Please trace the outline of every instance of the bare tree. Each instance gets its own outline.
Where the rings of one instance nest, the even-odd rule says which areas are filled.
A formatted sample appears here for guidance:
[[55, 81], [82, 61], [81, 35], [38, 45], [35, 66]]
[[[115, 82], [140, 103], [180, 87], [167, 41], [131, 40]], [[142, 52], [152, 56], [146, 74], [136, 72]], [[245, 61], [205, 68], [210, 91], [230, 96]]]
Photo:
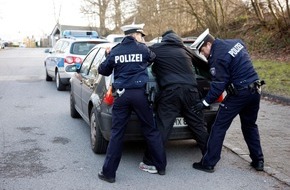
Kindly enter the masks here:
[[263, 7], [263, 3], [261, 2], [259, 1], [261, 0], [251, 0], [252, 6], [255, 12], [257, 17], [262, 25], [265, 25], [266, 23], [263, 12], [262, 13], [263, 8], [261, 7]]
[[[106, 33], [106, 27], [105, 23], [106, 17], [106, 13], [110, 0], [83, 0], [83, 4], [80, 9], [82, 13], [90, 17], [93, 16], [95, 22], [99, 21], [100, 34], [103, 35]], [[98, 17], [98, 21], [97, 19]]]
[[[109, 26], [111, 27], [113, 32], [122, 32], [120, 29], [121, 26], [125, 23], [129, 22], [129, 21], [132, 22], [132, 19], [130, 20], [131, 17], [136, 15], [136, 6], [135, 1], [137, 0], [128, 0], [124, 1], [120, 0], [112, 0], [111, 4], [110, 2], [110, 7], [107, 12], [107, 26]], [[129, 19], [127, 22], [128, 17]]]
[[206, 28], [210, 28], [211, 32], [222, 36], [228, 36], [234, 28], [239, 31], [247, 30], [247, 27], [256, 26], [254, 23], [255, 19], [249, 19], [256, 17], [261, 25], [270, 29], [274, 27], [280, 29], [285, 28], [289, 28], [290, 20], [289, 0], [252, 0], [248, 1], [240, 0], [128, 0], [124, 1], [120, 0], [83, 0], [82, 12], [88, 15], [94, 15], [94, 22], [98, 21], [102, 35], [117, 31], [120, 32], [120, 26], [124, 24], [129, 24], [135, 21], [135, 23], [145, 23], [145, 31], [149, 34], [146, 39], [151, 39], [160, 35], [168, 29], [172, 29], [182, 36], [194, 35], [199, 33]]
[[289, 0], [286, 0], [286, 7], [288, 18], [288, 23], [290, 24], [289, 22], [290, 18], [290, 10], [289, 5], [290, 7]]
[[[289, 4], [288, 0], [286, 2], [282, 1], [282, 2], [279, 0], [277, 0], [277, 6], [276, 5], [274, 2], [273, 4], [276, 8], [275, 12], [279, 15], [277, 16], [278, 22], [279, 23], [276, 23], [281, 25], [278, 25], [281, 30], [283, 30], [283, 28], [286, 28], [290, 26], [290, 16], [288, 10], [289, 12]], [[279, 20], [281, 20], [280, 23], [279, 22]]]
[[193, 19], [192, 20], [196, 25], [197, 30], [208, 28], [210, 28], [211, 32], [218, 34], [221, 33], [225, 33], [222, 35], [227, 35], [227, 29], [231, 22], [232, 23], [237, 22], [238, 19], [243, 18], [243, 14], [247, 12], [246, 6], [244, 5], [243, 1], [237, 0], [184, 0], [185, 4], [184, 3], [184, 8], [188, 14], [192, 15]]
[[178, 34], [183, 35], [187, 33], [192, 30], [195, 25], [191, 15], [186, 12], [185, 5], [185, 1], [175, 0], [139, 0], [137, 6], [137, 10], [138, 14], [136, 14], [136, 19], [146, 24], [145, 27], [146, 31], [150, 34], [147, 38], [156, 37], [160, 35], [167, 30], [171, 29], [178, 33]]
[[122, 18], [121, 20], [122, 16], [121, 5], [121, 0], [114, 0], [115, 14], [114, 18], [115, 26], [116, 28], [120, 28], [122, 24]]
[[281, 20], [278, 18], [276, 10], [274, 10], [275, 4], [271, 4], [274, 3], [270, 0], [267, 0], [269, 11], [270, 9], [270, 12], [272, 15], [279, 29], [280, 27], [281, 29]]
[[59, 24], [60, 16], [62, 5], [63, 4], [60, 4], [58, 12], [57, 11], [56, 4], [55, 6], [55, 1], [53, 0], [53, 4], [54, 18], [57, 24]]

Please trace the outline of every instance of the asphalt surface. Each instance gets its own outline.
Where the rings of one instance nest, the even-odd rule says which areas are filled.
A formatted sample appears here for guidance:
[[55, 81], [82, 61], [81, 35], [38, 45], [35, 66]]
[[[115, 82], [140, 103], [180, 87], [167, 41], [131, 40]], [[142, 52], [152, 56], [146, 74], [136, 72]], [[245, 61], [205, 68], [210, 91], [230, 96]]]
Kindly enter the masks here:
[[[165, 189], [162, 187], [172, 187], [166, 189], [182, 189], [182, 185], [178, 186], [176, 185], [181, 184], [194, 187], [194, 189], [209, 189], [210, 184], [215, 183], [215, 189], [225, 189], [225, 185], [229, 189], [290, 189], [290, 120], [288, 119], [290, 115], [290, 102], [287, 98], [268, 95], [264, 95], [261, 105], [258, 120], [262, 145], [265, 157], [265, 173], [261, 172], [250, 172], [251, 167], [245, 168], [243, 160], [250, 162], [247, 148], [242, 135], [238, 118], [236, 118], [227, 133], [225, 141], [221, 160], [217, 166], [217, 170], [214, 175], [193, 170], [191, 166], [192, 161], [199, 161], [199, 152], [196, 147], [192, 154], [192, 142], [182, 144], [178, 146], [172, 146], [168, 151], [168, 174], [165, 179], [159, 176], [149, 175], [143, 171], [136, 172], [136, 167], [140, 162], [136, 159], [136, 155], [142, 158], [143, 153], [138, 146], [132, 148], [129, 146], [128, 151], [124, 153], [124, 162], [120, 167], [117, 184], [112, 185], [98, 181], [96, 176], [89, 176], [96, 173], [95, 168], [99, 168], [103, 160], [103, 156], [94, 155], [90, 156], [91, 150], [81, 147], [77, 142], [86, 140], [89, 147], [89, 140], [80, 136], [78, 139], [69, 138], [70, 133], [84, 134], [83, 136], [87, 137], [86, 131], [82, 129], [82, 120], [75, 121], [73, 126], [67, 124], [67, 121], [63, 122], [63, 128], [79, 130], [79, 132], [68, 130], [61, 132], [57, 130], [53, 130], [49, 133], [47, 128], [36, 127], [38, 123], [33, 127], [16, 127], [21, 125], [21, 121], [14, 121], [13, 125], [22, 136], [24, 140], [6, 137], [6, 139], [1, 136], [0, 140], [1, 148], [15, 147], [19, 149], [20, 156], [15, 156], [15, 150], [13, 149], [3, 156], [9, 160], [7, 167], [15, 163], [15, 168], [6, 172], [0, 173], [0, 189], [35, 189], [84, 189], [84, 187], [91, 187], [88, 189], [96, 189], [96, 186], [106, 189], [136, 189], [131, 187], [133, 176], [139, 179], [133, 182], [139, 184], [141, 189]], [[6, 101], [1, 96], [3, 107], [13, 106], [18, 110], [32, 110], [35, 118], [43, 118], [43, 112], [36, 111], [30, 98], [24, 101], [15, 98], [13, 104]], [[12, 75], [7, 77], [11, 80], [16, 80], [20, 83], [26, 84], [34, 79], [22, 80], [22, 72], [27, 67], [19, 67], [20, 79]], [[67, 159], [67, 155], [66, 150], [79, 149], [81, 154], [75, 154], [82, 157], [74, 157], [69, 154], [70, 159]], [[45, 100], [47, 94], [38, 92], [37, 100]], [[38, 141], [40, 147], [30, 147], [29, 151], [24, 151], [23, 147], [33, 145]], [[285, 184], [281, 187], [272, 181], [275, 178]], [[31, 174], [46, 173], [45, 178], [41, 175], [37, 178]], [[29, 125], [31, 125], [31, 118], [24, 116], [23, 121], [29, 120]], [[49, 150], [54, 149], [59, 148], [57, 155]], [[41, 120], [33, 120], [41, 123], [41, 125], [46, 125], [45, 121]], [[12, 144], [5, 144], [1, 142], [9, 139]], [[48, 162], [56, 159], [55, 155], [59, 156], [57, 162]], [[23, 170], [21, 166], [30, 166], [31, 163], [31, 167]], [[10, 86], [9, 89], [14, 91], [18, 89]], [[3, 77], [5, 69], [0, 72], [1, 77]], [[38, 79], [30, 84], [38, 84]], [[40, 160], [44, 155], [48, 156], [44, 160]], [[53, 147], [48, 149], [46, 142]], [[46, 111], [46, 114], [55, 114], [52, 112]], [[15, 109], [10, 114], [15, 116]], [[76, 181], [83, 178], [84, 175], [86, 180]], [[3, 126], [3, 120], [1, 120], [0, 126]], [[1, 179], [1, 174], [7, 177]], [[24, 93], [26, 98], [31, 96]], [[181, 157], [180, 154], [182, 153], [187, 153]], [[29, 171], [32, 176], [26, 175]], [[269, 179], [268, 174], [274, 177]], [[61, 128], [57, 122], [56, 127]], [[17, 176], [19, 177], [9, 177], [9, 175]], [[237, 154], [241, 159], [236, 159]], [[157, 187], [151, 184], [159, 184]], [[30, 75], [34, 77], [34, 72]], [[36, 138], [41, 139], [36, 142]], [[180, 148], [180, 152], [175, 151]], [[87, 155], [84, 160], [83, 155]], [[19, 165], [19, 161], [24, 164]], [[271, 188], [267, 184], [272, 184]], [[26, 139], [31, 136], [34, 138]], [[129, 161], [130, 165], [125, 163]], [[21, 93], [13, 93], [16, 95]], [[129, 165], [129, 169], [125, 168]], [[178, 178], [175, 176], [183, 176]], [[255, 186], [258, 184], [262, 186]]]
[[[265, 162], [265, 166], [264, 168], [265, 172], [288, 185], [290, 190], [290, 134], [290, 118], [289, 120], [290, 112], [290, 99], [288, 98], [274, 96], [264, 95], [261, 101], [259, 114], [257, 122], [259, 129], [262, 147], [264, 155]], [[242, 158], [250, 163], [249, 153], [240, 128], [240, 121], [238, 117], [235, 119], [227, 132], [226, 137], [224, 142], [224, 146], [234, 152]]]

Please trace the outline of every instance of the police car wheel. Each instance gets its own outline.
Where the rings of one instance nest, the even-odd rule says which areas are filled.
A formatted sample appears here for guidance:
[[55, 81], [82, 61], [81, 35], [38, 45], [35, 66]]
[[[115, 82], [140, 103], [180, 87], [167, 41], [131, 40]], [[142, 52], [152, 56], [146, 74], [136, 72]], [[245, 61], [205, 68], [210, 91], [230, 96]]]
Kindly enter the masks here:
[[52, 81], [52, 77], [49, 76], [47, 70], [46, 71], [46, 81]]
[[56, 72], [55, 81], [56, 79], [56, 86], [58, 91], [62, 91], [66, 89], [66, 86], [61, 82], [59, 72]]
[[91, 112], [90, 122], [91, 134], [91, 147], [94, 153], [95, 152], [97, 154], [105, 154], [107, 149], [108, 143], [108, 142], [103, 136], [100, 130], [99, 121], [98, 123], [96, 116], [94, 108]]

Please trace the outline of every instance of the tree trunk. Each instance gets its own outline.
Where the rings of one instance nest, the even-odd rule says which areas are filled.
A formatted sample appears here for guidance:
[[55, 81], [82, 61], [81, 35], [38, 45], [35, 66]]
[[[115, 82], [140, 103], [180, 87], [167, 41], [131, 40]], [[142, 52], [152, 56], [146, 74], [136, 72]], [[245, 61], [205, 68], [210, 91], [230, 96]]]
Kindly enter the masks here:
[[121, 0], [114, 0], [115, 13], [114, 20], [115, 24], [115, 28], [117, 28], [117, 29], [121, 27], [122, 23], [122, 19], [121, 18], [122, 14], [121, 7]]
[[265, 23], [265, 19], [262, 11], [260, 7], [259, 0], [251, 0], [251, 3], [253, 7], [257, 17], [262, 25], [263, 25], [267, 24]]

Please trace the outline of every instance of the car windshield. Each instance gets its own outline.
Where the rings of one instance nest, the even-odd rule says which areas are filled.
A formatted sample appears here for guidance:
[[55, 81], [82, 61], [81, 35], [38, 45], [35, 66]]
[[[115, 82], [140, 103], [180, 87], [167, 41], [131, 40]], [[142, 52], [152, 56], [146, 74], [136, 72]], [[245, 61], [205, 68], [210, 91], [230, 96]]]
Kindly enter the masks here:
[[96, 45], [102, 42], [93, 41], [89, 41], [91, 42], [76, 42], [72, 45], [71, 50], [71, 52], [69, 53], [74, 54], [81, 55], [85, 55]]

